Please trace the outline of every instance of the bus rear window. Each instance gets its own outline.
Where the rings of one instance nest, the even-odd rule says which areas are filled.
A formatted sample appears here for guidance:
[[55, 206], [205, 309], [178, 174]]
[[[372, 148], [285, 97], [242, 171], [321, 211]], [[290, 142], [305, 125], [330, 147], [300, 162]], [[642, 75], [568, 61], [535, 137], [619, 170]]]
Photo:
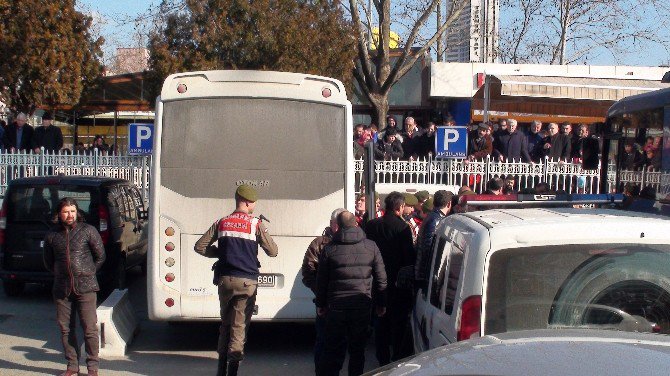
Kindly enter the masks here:
[[9, 195], [8, 200], [8, 220], [17, 222], [24, 221], [34, 221], [47, 222], [55, 220], [56, 216], [56, 211], [58, 203], [62, 198], [69, 197], [77, 201], [79, 208], [87, 222], [93, 219], [97, 214], [97, 210], [91, 210], [97, 208], [97, 198], [95, 194], [96, 189], [92, 187], [85, 187], [66, 185], [49, 185], [47, 186], [13, 186]]
[[629, 331], [670, 333], [670, 245], [599, 244], [595, 245], [564, 245], [501, 250], [494, 253], [490, 261], [485, 300], [485, 334], [531, 329], [593, 328]]

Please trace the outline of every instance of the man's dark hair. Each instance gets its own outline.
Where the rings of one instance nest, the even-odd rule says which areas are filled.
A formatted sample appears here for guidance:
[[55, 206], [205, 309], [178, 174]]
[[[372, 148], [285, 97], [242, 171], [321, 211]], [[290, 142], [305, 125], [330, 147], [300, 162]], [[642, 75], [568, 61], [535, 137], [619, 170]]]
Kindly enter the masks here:
[[503, 188], [503, 184], [502, 179], [498, 178], [499, 177], [494, 177], [487, 182], [487, 190], [492, 191], [497, 191]]
[[405, 203], [404, 195], [398, 192], [394, 191], [389, 194], [384, 200], [385, 204], [385, 213], [391, 213], [395, 211], [400, 210], [401, 206]]
[[655, 200], [656, 198], [656, 190], [650, 185], [646, 186], [640, 190], [639, 195], [640, 198]]
[[534, 193], [545, 193], [549, 192], [549, 185], [545, 182], [541, 182], [537, 184], [534, 189]]
[[339, 229], [356, 227], [357, 223], [355, 215], [350, 212], [345, 210], [346, 211], [344, 211], [337, 215], [337, 222]]
[[60, 218], [60, 212], [64, 207], [69, 206], [75, 206], [77, 214], [77, 222], [83, 222], [84, 219], [77, 202], [74, 198], [68, 197], [63, 197], [59, 202], [56, 208], [56, 217], [59, 224], [63, 224]]
[[433, 198], [433, 202], [434, 208], [441, 209], [442, 209], [448, 206], [451, 202], [454, 194], [445, 190], [439, 190], [437, 191], [436, 191]]

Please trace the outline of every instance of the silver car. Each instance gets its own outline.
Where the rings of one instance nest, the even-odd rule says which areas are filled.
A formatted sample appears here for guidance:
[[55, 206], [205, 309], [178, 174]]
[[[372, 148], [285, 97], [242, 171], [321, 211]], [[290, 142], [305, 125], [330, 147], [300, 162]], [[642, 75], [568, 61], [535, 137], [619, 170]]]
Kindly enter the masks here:
[[514, 375], [541, 375], [545, 376], [586, 375], [596, 376], [626, 375], [668, 375], [670, 367], [670, 336], [656, 334], [624, 332], [610, 330], [580, 329], [569, 329], [559, 330], [544, 329], [524, 331], [500, 333], [437, 348], [365, 374], [369, 376], [410, 375], [414, 376], [429, 375]]

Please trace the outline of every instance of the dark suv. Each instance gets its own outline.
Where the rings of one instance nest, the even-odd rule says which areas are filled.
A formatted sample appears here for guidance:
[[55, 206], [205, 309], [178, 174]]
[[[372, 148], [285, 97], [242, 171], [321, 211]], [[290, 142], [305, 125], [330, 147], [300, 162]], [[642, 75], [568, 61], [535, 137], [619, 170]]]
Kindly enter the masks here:
[[53, 279], [52, 275], [46, 270], [43, 261], [43, 248], [45, 235], [55, 224], [57, 203], [64, 197], [71, 197], [76, 199], [86, 223], [93, 225], [98, 229], [105, 245], [106, 261], [97, 276], [103, 291], [110, 291], [114, 288], [125, 288], [126, 269], [139, 265], [146, 271], [147, 235], [144, 229], [148, 214], [138, 188], [128, 181], [111, 178], [76, 176], [52, 176], [15, 179], [9, 183], [0, 213], [0, 274], [5, 292], [9, 297], [21, 294], [27, 282], [50, 283]]

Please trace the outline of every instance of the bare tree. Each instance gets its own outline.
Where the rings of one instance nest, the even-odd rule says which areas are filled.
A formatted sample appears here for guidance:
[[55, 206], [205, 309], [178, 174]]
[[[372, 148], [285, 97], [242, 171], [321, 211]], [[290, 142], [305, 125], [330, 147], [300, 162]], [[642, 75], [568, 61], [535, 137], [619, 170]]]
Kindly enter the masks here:
[[506, 0], [500, 3], [508, 17], [508, 24], [501, 29], [501, 37], [499, 54], [501, 61], [508, 63], [535, 63], [568, 64], [587, 60], [603, 53], [609, 53], [617, 60], [636, 50], [642, 45], [648, 43], [667, 46], [668, 38], [664, 30], [665, 24], [647, 22], [644, 4], [660, 0]]
[[[409, 2], [398, 2], [391, 8], [391, 0], [372, 0], [370, 7], [361, 0], [349, 0], [349, 10], [357, 32], [357, 56], [355, 63], [354, 75], [363, 93], [374, 108], [374, 119], [381, 129], [386, 127], [386, 117], [389, 108], [388, 97], [392, 86], [408, 72], [420, 57], [427, 54], [440, 37], [455, 24], [468, 1], [464, 0], [446, 0], [449, 4], [443, 21], [434, 29], [427, 27], [427, 21], [441, 2], [440, 0], [420, 0]], [[389, 46], [392, 18], [400, 21], [393, 27], [401, 36], [401, 47], [392, 60]], [[378, 24], [379, 36], [373, 42], [373, 48], [369, 48], [369, 36]]]

